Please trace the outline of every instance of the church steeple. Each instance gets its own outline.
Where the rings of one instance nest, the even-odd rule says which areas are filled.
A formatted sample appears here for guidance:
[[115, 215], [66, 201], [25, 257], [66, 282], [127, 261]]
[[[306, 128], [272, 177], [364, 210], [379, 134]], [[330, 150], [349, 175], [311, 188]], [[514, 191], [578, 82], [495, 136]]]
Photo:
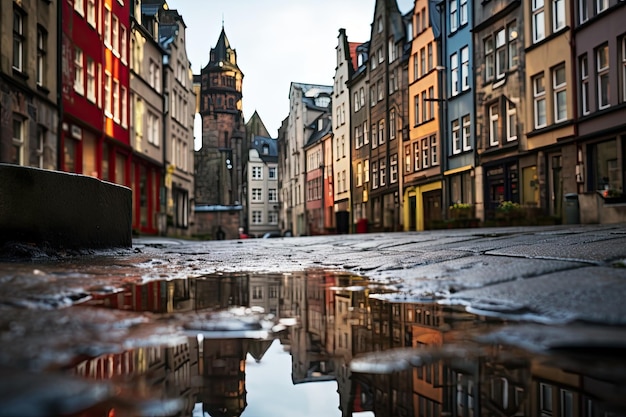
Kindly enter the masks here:
[[237, 62], [236, 50], [231, 47], [225, 32], [224, 26], [222, 24], [222, 29], [215, 48], [212, 48], [210, 52], [210, 59], [209, 66], [216, 66], [239, 70]]

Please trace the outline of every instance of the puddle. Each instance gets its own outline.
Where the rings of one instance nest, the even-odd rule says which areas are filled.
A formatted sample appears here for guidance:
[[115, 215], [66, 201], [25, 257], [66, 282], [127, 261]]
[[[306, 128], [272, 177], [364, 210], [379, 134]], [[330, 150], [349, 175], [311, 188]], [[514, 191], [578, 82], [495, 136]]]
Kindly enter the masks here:
[[395, 290], [355, 275], [312, 270], [301, 274], [225, 274], [98, 287], [62, 303], [46, 303], [58, 295], [29, 294], [31, 287], [19, 289], [22, 299], [38, 300], [46, 309], [7, 304], [0, 305], [0, 416], [28, 415], [107, 416], [362, 416], [611, 416], [626, 415], [626, 331], [622, 328], [576, 323], [552, 326], [510, 319], [510, 314], [473, 314], [466, 307], [427, 299], [411, 300], [388, 296]]

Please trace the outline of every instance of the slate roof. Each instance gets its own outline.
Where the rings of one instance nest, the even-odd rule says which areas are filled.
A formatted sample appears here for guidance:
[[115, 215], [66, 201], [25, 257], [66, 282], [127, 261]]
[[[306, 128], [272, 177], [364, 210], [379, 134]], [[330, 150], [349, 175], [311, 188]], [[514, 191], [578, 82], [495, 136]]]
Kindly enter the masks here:
[[[268, 163], [274, 163], [278, 162], [278, 147], [277, 140], [269, 137], [254, 135], [251, 141], [250, 148], [257, 150], [259, 156], [262, 161]], [[268, 151], [267, 155], [263, 152], [264, 147], [267, 147]]]

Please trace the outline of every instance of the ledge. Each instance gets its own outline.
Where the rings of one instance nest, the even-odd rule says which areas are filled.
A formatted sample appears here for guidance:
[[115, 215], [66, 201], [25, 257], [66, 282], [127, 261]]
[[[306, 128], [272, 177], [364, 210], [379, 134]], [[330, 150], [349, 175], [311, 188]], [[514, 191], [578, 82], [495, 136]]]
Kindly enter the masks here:
[[88, 176], [8, 164], [0, 164], [0, 245], [24, 244], [53, 249], [86, 249], [127, 248], [132, 246], [132, 194], [129, 188], [107, 182]]

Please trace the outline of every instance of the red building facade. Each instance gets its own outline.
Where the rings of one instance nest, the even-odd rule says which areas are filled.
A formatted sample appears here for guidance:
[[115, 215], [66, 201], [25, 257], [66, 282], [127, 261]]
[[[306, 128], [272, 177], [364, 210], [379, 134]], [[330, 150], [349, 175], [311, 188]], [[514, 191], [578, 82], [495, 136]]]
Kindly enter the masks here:
[[[132, 170], [129, 128], [129, 97], [130, 93], [129, 58], [130, 6], [129, 0], [68, 0], [62, 2], [61, 65], [62, 125], [60, 141], [61, 157], [59, 161], [59, 170], [78, 173], [138, 189], [142, 176]], [[133, 228], [137, 221], [134, 209], [133, 218]], [[138, 198], [135, 191], [134, 199]]]

